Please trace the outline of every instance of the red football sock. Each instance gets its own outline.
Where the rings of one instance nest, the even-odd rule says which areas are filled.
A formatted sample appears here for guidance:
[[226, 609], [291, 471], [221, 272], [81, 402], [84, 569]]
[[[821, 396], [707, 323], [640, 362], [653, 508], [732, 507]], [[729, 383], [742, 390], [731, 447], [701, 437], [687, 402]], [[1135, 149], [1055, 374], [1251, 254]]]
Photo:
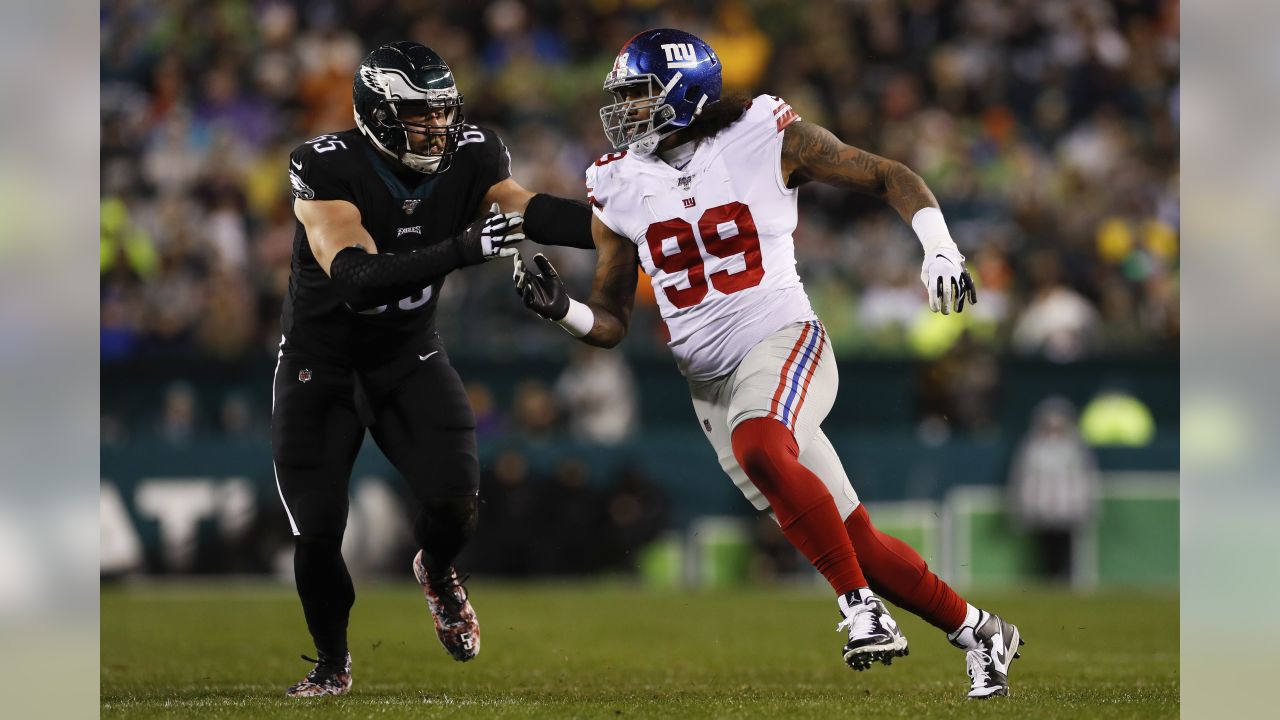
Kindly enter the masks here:
[[964, 623], [967, 607], [966, 601], [935, 574], [929, 570], [926, 562], [911, 546], [899, 539], [883, 533], [874, 527], [864, 506], [860, 504], [844, 523], [874, 592], [948, 633], [955, 631]]
[[801, 551], [840, 595], [867, 586], [853, 546], [834, 501], [823, 482], [798, 461], [799, 450], [794, 436], [786, 426], [771, 418], [753, 418], [738, 425], [731, 437], [735, 457], [750, 479], [770, 503], [783, 533], [792, 545]]

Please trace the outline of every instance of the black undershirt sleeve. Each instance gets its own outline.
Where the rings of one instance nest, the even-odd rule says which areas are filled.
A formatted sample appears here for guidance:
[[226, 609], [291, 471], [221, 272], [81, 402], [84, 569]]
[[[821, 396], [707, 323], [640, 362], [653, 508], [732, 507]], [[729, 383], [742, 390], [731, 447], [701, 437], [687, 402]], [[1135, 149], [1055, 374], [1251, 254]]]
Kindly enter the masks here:
[[423, 290], [454, 269], [465, 264], [454, 242], [442, 242], [431, 246], [406, 253], [391, 254], [387, 253], [371, 254], [357, 246], [344, 248], [332, 260], [329, 273], [334, 289], [352, 309], [358, 312], [393, 302]]
[[588, 204], [542, 193], [538, 193], [530, 200], [524, 214], [523, 226], [529, 238], [541, 244], [594, 250], [591, 227], [592, 214]]

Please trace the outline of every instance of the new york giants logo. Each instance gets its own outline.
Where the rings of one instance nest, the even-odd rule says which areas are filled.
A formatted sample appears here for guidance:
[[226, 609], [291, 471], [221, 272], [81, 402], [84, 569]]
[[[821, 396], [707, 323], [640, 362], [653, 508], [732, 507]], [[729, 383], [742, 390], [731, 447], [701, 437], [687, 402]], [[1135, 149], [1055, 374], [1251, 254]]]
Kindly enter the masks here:
[[615, 62], [607, 77], [607, 81], [612, 81], [633, 74], [628, 66], [629, 53], [621, 53], [615, 60]]
[[698, 62], [693, 44], [689, 43], [674, 43], [670, 44], [664, 44], [660, 46], [664, 52], [668, 68], [692, 68], [697, 66]]

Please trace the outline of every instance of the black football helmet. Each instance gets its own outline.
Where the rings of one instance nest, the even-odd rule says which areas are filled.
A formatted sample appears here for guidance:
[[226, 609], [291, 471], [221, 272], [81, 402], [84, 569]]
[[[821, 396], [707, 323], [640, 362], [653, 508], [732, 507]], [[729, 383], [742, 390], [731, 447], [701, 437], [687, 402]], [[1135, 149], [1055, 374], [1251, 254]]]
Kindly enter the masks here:
[[[463, 124], [463, 97], [458, 91], [450, 68], [438, 54], [426, 46], [410, 41], [398, 41], [378, 47], [364, 59], [354, 76], [353, 87], [354, 114], [357, 127], [383, 153], [413, 170], [424, 173], [438, 173], [446, 170], [455, 151]], [[405, 120], [441, 110], [445, 111], [446, 123], [442, 125]], [[420, 138], [415, 144], [410, 135]]]

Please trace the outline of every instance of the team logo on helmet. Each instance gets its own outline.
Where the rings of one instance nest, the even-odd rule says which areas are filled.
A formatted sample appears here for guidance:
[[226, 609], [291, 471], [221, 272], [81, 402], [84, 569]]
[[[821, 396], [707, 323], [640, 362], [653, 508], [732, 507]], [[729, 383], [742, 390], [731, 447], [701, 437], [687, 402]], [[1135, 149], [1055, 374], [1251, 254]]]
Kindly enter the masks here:
[[629, 53], [624, 52], [618, 55], [612, 68], [607, 77], [606, 82], [610, 82], [636, 73], [628, 66]]
[[696, 67], [699, 62], [696, 56], [694, 45], [690, 43], [673, 43], [660, 46], [664, 52], [668, 68], [689, 68]]
[[[390, 100], [455, 98], [458, 94], [455, 86], [431, 89], [422, 87], [416, 84], [400, 68], [363, 66], [359, 70], [360, 78], [365, 84]], [[444, 78], [452, 78], [451, 73], [445, 71]]]

